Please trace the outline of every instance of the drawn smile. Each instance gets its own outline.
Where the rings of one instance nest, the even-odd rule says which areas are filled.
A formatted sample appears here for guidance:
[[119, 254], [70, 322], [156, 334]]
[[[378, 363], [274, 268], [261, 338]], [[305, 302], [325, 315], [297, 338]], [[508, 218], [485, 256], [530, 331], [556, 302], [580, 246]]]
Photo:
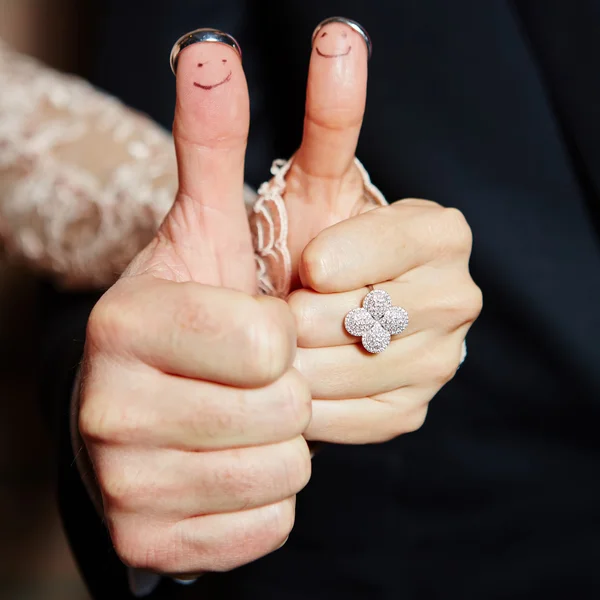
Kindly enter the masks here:
[[210, 90], [222, 85], [226, 83], [231, 79], [232, 75], [232, 71], [230, 71], [228, 75], [221, 81], [215, 84], [210, 85], [206, 85], [195, 82], [194, 81], [194, 86], [198, 87], [205, 90]]
[[332, 54], [327, 54], [320, 51], [318, 47], [316, 47], [316, 51], [320, 57], [331, 58], [347, 56], [350, 52], [352, 48], [350, 45], [346, 51], [342, 53]]

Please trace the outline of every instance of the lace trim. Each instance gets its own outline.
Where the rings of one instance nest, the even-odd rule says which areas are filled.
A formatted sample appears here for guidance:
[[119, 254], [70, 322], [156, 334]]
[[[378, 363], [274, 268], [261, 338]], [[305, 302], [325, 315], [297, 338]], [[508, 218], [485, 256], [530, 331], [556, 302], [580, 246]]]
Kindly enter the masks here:
[[283, 197], [286, 185], [285, 177], [291, 166], [292, 160], [277, 159], [273, 163], [271, 169], [272, 179], [259, 187], [257, 199], [253, 206], [253, 214], [251, 220], [251, 230], [253, 234], [257, 265], [260, 278], [259, 288], [262, 293], [282, 297], [288, 294], [291, 277], [291, 260], [289, 251], [287, 247], [288, 225], [287, 214]]
[[[259, 288], [262, 293], [284, 298], [289, 294], [291, 285], [291, 259], [287, 245], [288, 227], [288, 219], [284, 198], [286, 183], [285, 178], [294, 160], [292, 156], [290, 160], [276, 159], [271, 166], [272, 179], [262, 184], [258, 191], [258, 197], [254, 204], [250, 218], [251, 229], [253, 234], [257, 269], [260, 277]], [[362, 177], [365, 195], [377, 205], [384, 206], [388, 204], [384, 196], [372, 182], [366, 170], [360, 161], [355, 158], [355, 163]]]

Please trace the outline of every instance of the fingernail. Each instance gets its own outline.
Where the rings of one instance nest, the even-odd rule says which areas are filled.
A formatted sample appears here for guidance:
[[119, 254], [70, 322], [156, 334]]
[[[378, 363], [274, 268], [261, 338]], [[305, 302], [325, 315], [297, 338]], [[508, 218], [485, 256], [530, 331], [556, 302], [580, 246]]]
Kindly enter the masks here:
[[161, 577], [156, 573], [140, 569], [136, 569], [128, 568], [128, 578], [129, 588], [133, 596], [140, 598], [150, 595], [156, 588], [160, 582]]
[[372, 43], [368, 32], [357, 22], [344, 17], [331, 17], [319, 23], [312, 36], [312, 46], [321, 57], [328, 58], [336, 58], [347, 55], [351, 50], [351, 44], [346, 32], [338, 25], [341, 24], [350, 28], [360, 35], [367, 47], [368, 55], [369, 59], [372, 54]]
[[233, 48], [238, 54], [241, 61], [242, 55], [241, 48], [233, 36], [218, 30], [209, 28], [201, 28], [193, 31], [184, 35], [175, 42], [170, 55], [170, 63], [173, 73], [176, 75], [178, 56], [184, 49], [193, 44], [206, 42], [221, 43], [225, 44]]
[[188, 579], [176, 578], [173, 580], [180, 584], [185, 586], [190, 585], [196, 582], [197, 581], [198, 577]]

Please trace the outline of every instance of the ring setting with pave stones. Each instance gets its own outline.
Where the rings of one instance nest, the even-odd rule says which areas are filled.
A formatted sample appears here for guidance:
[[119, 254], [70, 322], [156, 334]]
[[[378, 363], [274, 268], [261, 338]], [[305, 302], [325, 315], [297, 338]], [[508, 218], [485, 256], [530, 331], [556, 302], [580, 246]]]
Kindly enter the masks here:
[[402, 333], [408, 325], [409, 319], [407, 311], [401, 307], [392, 305], [391, 297], [386, 291], [370, 287], [371, 291], [365, 296], [361, 308], [354, 309], [347, 313], [344, 321], [345, 331], [354, 336], [361, 337], [363, 348], [373, 354], [380, 353], [389, 346], [392, 335], [397, 335]]

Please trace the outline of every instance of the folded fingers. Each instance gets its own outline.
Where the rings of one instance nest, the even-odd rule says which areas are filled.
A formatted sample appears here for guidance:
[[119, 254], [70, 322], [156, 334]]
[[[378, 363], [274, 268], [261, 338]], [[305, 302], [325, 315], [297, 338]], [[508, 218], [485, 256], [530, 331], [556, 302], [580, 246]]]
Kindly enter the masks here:
[[341, 444], [360, 444], [385, 442], [401, 435], [415, 431], [421, 427], [427, 414], [428, 403], [436, 392], [438, 388], [409, 387], [372, 398], [366, 397], [333, 402], [325, 400], [313, 400], [313, 417], [309, 426], [304, 435], [307, 440]]
[[[86, 382], [86, 395], [88, 400], [81, 409], [80, 426], [86, 437], [105, 444], [123, 444], [199, 452], [203, 451], [244, 447], [281, 442], [301, 435], [311, 418], [311, 397], [308, 382], [293, 368], [275, 382], [261, 388], [250, 389], [233, 387], [169, 375], [146, 369], [142, 372], [123, 368], [122, 376], [111, 378], [119, 384], [96, 386], [93, 380]], [[103, 382], [102, 374], [98, 373], [95, 377]]]
[[165, 373], [241, 387], [261, 387], [275, 380], [289, 369], [296, 344], [294, 321], [285, 302], [266, 296], [255, 297], [226, 288], [189, 282], [172, 282], [146, 274], [120, 279], [96, 305], [88, 322], [87, 345], [90, 351], [100, 352], [113, 362], [135, 364], [143, 363]]
[[105, 502], [109, 502], [113, 512], [146, 514], [151, 513], [160, 514], [164, 520], [176, 521], [201, 515], [232, 512], [270, 505], [294, 496], [308, 483], [311, 471], [310, 453], [305, 439], [300, 435], [292, 440], [276, 444], [249, 448], [202, 452], [187, 452], [159, 449], [141, 451], [132, 447], [125, 457], [122, 448], [114, 447], [97, 456], [94, 464], [96, 475], [101, 486]]
[[199, 573], [207, 571], [211, 572], [228, 571], [253, 561], [275, 550], [283, 544], [289, 535], [294, 523], [295, 509], [295, 496], [273, 504], [232, 513], [223, 513], [199, 516], [172, 523], [155, 523], [153, 527], [148, 526], [147, 519], [136, 513], [125, 513], [109, 520], [108, 524], [116, 552], [127, 565], [159, 573], [169, 574], [180, 579], [194, 577]]
[[450, 334], [443, 335], [429, 331], [394, 340], [387, 349], [377, 355], [369, 354], [358, 344], [321, 348], [299, 348], [296, 355], [295, 366], [308, 381], [313, 399], [320, 400], [344, 400], [354, 398], [370, 397], [409, 386], [420, 385], [437, 386], [438, 389], [453, 377], [460, 363], [462, 341], [466, 333], [465, 326]]
[[[473, 318], [480, 305], [480, 293], [469, 278], [458, 279], [455, 273], [438, 272], [435, 277], [425, 278], [419, 281], [397, 281], [378, 284], [376, 289], [383, 290], [390, 295], [393, 306], [402, 307], [407, 311], [409, 320], [406, 328], [402, 333], [403, 337], [431, 329], [441, 332], [452, 331]], [[320, 348], [341, 346], [360, 343], [360, 337], [349, 334], [344, 325], [344, 320], [349, 311], [361, 307], [369, 289], [363, 287], [353, 291], [327, 294], [322, 294], [309, 289], [300, 289], [289, 296], [288, 302], [295, 319], [297, 328], [298, 346], [302, 348]]]
[[420, 266], [466, 264], [470, 254], [472, 238], [470, 229], [462, 214], [454, 209], [447, 209], [427, 201], [413, 200], [396, 202], [390, 206], [381, 207], [342, 221], [320, 232], [304, 249], [300, 266], [303, 285], [320, 292], [342, 292], [380, 281], [392, 280]]

